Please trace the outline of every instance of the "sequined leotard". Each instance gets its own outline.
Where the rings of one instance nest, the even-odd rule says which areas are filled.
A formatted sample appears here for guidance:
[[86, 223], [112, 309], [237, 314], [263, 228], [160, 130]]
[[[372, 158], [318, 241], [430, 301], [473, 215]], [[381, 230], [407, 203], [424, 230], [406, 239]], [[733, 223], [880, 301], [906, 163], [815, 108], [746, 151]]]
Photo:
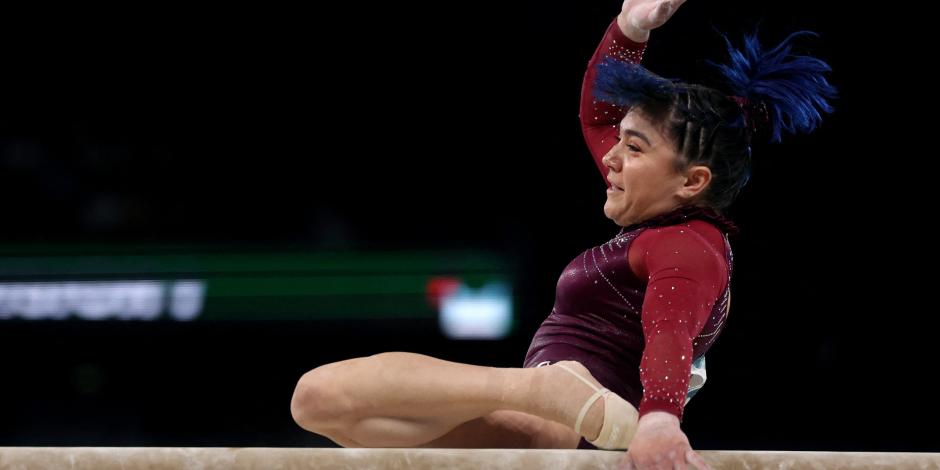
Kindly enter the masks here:
[[[558, 281], [554, 308], [535, 334], [524, 362], [524, 367], [535, 367], [548, 361], [576, 360], [584, 364], [599, 382], [637, 407], [641, 417], [652, 411], [666, 411], [681, 418], [689, 383], [691, 363], [704, 355], [722, 331], [729, 310], [732, 255], [727, 235], [735, 231], [735, 225], [713, 210], [696, 207], [685, 207], [621, 229], [614, 238], [579, 255], [564, 270]], [[600, 160], [616, 142], [617, 126], [625, 113], [625, 109], [592, 100], [591, 88], [594, 80], [594, 65], [608, 55], [624, 60], [639, 61], [646, 45], [627, 39], [613, 21], [588, 66], [582, 90], [581, 111], [582, 128], [590, 150], [603, 176], [607, 172]], [[582, 438], [578, 448], [595, 448]]]

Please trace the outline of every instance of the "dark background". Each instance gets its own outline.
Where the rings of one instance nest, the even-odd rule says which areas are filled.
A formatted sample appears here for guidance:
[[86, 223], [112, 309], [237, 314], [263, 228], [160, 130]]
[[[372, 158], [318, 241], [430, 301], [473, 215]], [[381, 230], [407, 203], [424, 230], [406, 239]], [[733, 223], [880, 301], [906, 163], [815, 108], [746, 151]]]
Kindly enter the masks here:
[[[312, 11], [273, 7], [195, 11], [70, 11], [24, 13], [6, 17], [0, 112], [0, 242], [11, 248], [23, 243], [180, 244], [258, 248], [289, 246], [318, 250], [487, 249], [513, 258], [521, 270], [516, 289], [520, 326], [509, 340], [449, 342], [427, 324], [348, 322], [5, 322], [0, 325], [0, 445], [325, 446], [333, 443], [297, 428], [287, 408], [296, 378], [318, 364], [399, 349], [480, 365], [521, 366], [531, 335], [551, 309], [557, 275], [573, 257], [617, 232], [603, 214], [604, 188], [580, 135], [577, 108], [583, 68], [620, 3], [568, 2], [483, 3], [424, 6], [358, 3]], [[735, 246], [735, 305], [725, 332], [708, 356], [708, 383], [687, 408], [684, 426], [694, 447], [708, 449], [939, 451], [933, 383], [936, 332], [930, 199], [933, 182], [929, 78], [892, 58], [925, 47], [912, 26], [897, 27], [876, 11], [846, 11], [821, 2], [692, 1], [651, 38], [645, 64], [662, 75], [697, 80], [714, 78], [702, 59], [725, 60], [719, 29], [735, 39], [759, 23], [764, 42], [777, 42], [795, 29], [811, 29], [822, 36], [797, 43], [832, 64], [831, 81], [841, 90], [835, 112], [815, 134], [755, 148], [754, 178], [729, 214], [743, 228]]]

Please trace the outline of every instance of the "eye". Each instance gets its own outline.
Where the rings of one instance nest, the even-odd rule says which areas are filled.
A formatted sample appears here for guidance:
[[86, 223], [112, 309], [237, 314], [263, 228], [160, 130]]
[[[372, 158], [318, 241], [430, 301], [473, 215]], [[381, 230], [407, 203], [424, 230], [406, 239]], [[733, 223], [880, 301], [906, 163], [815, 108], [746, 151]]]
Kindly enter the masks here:
[[641, 150], [640, 148], [634, 145], [628, 143], [627, 148], [630, 150], [634, 152], [640, 152]]

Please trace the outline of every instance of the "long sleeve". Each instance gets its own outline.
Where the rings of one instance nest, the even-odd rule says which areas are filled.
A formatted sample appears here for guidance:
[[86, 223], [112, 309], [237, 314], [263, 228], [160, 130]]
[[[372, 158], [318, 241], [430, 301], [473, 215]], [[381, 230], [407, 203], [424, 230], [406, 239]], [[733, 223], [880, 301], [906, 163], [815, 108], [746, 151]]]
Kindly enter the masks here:
[[603, 177], [607, 176], [601, 158], [615, 145], [618, 132], [617, 127], [626, 113], [626, 108], [596, 101], [593, 96], [593, 88], [596, 76], [596, 65], [609, 56], [626, 62], [639, 63], [646, 48], [646, 43], [638, 43], [626, 37], [620, 29], [615, 17], [589, 62], [582, 85], [579, 116], [584, 137], [595, 162]]
[[649, 279], [641, 314], [645, 343], [640, 369], [643, 394], [639, 409], [640, 417], [652, 411], [665, 411], [675, 415], [681, 419], [689, 383], [694, 339], [702, 330], [711, 313], [718, 296], [726, 286], [728, 270], [720, 234], [716, 228], [703, 222], [696, 221], [692, 223], [647, 230], [636, 241], [631, 249], [630, 257], [636, 273]]

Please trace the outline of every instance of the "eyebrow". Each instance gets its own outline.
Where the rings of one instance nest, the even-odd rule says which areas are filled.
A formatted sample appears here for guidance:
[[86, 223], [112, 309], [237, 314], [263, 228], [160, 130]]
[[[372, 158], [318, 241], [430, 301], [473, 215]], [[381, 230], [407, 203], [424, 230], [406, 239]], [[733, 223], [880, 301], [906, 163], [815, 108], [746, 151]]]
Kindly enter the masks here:
[[623, 134], [627, 135], [631, 135], [641, 139], [649, 146], [653, 146], [652, 145], [648, 137], [644, 134], [636, 130], [623, 128], [621, 126], [620, 130]]

